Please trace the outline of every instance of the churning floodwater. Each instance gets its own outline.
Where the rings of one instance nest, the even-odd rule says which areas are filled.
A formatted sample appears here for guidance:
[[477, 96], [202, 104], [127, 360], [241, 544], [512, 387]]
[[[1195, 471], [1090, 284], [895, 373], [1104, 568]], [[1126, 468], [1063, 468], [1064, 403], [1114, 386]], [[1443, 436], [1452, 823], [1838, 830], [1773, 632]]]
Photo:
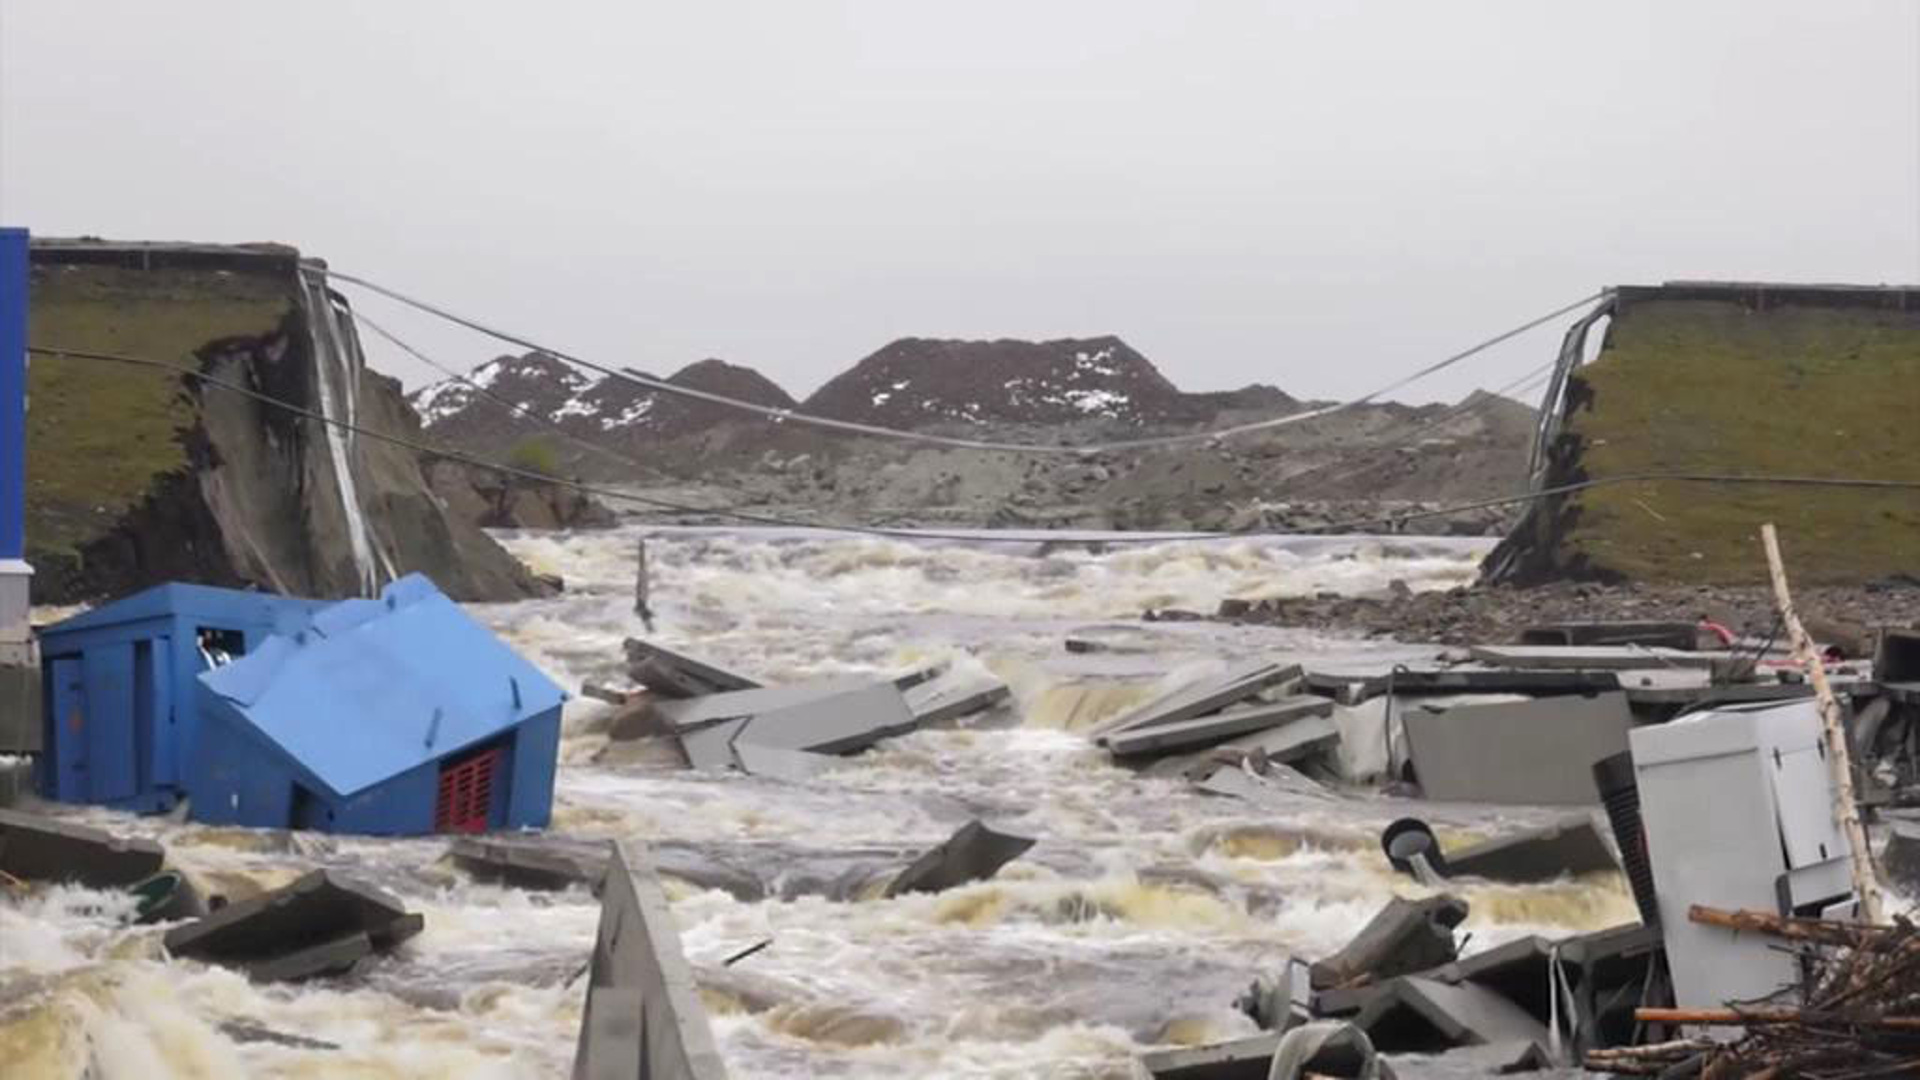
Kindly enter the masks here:
[[[562, 597], [472, 610], [572, 690], [585, 680], [624, 684], [622, 639], [642, 632], [632, 609], [635, 540], [647, 534], [658, 640], [770, 680], [900, 670], [933, 662], [994, 673], [1014, 689], [1013, 707], [997, 719], [894, 739], [805, 783], [683, 771], [608, 743], [599, 727], [606, 705], [570, 703], [552, 828], [574, 837], [639, 837], [654, 849], [722, 1051], [734, 1077], [1128, 1077], [1141, 1048], [1252, 1033], [1232, 1000], [1291, 954], [1312, 958], [1336, 950], [1392, 893], [1419, 895], [1420, 886], [1387, 872], [1375, 839], [1385, 821], [1416, 811], [1457, 836], [1542, 820], [1547, 812], [1421, 806], [1370, 795], [1260, 808], [1114, 767], [1078, 730], [1177, 681], [1239, 658], [1404, 662], [1432, 650], [1347, 640], [1303, 630], [1139, 621], [1143, 609], [1211, 610], [1223, 598], [1464, 585], [1486, 542], [1397, 538], [1181, 541], [1106, 549], [909, 541], [803, 532], [628, 528], [588, 534], [506, 534], [516, 555], [568, 582]], [[77, 809], [74, 817], [163, 840], [171, 858], [211, 888], [239, 895], [328, 865], [384, 886], [427, 917], [424, 933], [348, 982], [258, 987], [232, 971], [162, 958], [159, 929], [124, 926], [125, 899], [61, 887], [0, 908], [0, 1072], [11, 1078], [367, 1077], [411, 1080], [565, 1076], [571, 1063], [598, 906], [587, 892], [531, 893], [474, 883], [444, 862], [442, 842], [255, 832]], [[1625, 884], [1610, 877], [1527, 886], [1468, 886], [1470, 952], [1527, 933], [1566, 934], [1632, 920]], [[974, 817], [1040, 842], [993, 880], [932, 895], [877, 899], [875, 881]], [[235, 1035], [238, 1022], [337, 1046], [289, 1046]], [[1106, 640], [1105, 652], [1066, 653], [1068, 633]], [[720, 961], [769, 938], [768, 947], [729, 968]]]

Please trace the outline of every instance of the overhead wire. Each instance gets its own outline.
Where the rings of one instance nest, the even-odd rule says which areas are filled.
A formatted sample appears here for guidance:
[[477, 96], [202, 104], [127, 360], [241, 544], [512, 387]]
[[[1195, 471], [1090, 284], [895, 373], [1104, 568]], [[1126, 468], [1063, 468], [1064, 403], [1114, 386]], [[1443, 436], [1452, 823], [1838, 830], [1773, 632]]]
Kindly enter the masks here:
[[1087, 456], [1204, 443], [1308, 421], [1363, 406], [1607, 296], [1607, 290], [1596, 291], [1434, 362], [1365, 395], [1321, 407], [1212, 430], [1082, 444], [1024, 443], [950, 436], [887, 427], [806, 413], [793, 409], [764, 405], [673, 383], [631, 370], [613, 368], [492, 326], [392, 288], [349, 273], [331, 269], [324, 271], [328, 280], [348, 283], [483, 335], [606, 375], [663, 392], [765, 416], [779, 422], [790, 422], [855, 434], [955, 448], [998, 452]]
[[[371, 429], [363, 425], [334, 418], [279, 397], [204, 372], [193, 366], [152, 357], [31, 345], [27, 352], [41, 356], [149, 367], [173, 371], [201, 384], [218, 387], [300, 416], [387, 443], [492, 470], [510, 476], [555, 485], [599, 497], [683, 513], [718, 516], [773, 527], [823, 530], [910, 540], [947, 540], [963, 542], [1035, 544], [1047, 538], [1033, 535], [995, 536], [989, 531], [961, 532], [878, 527], [855, 524], [808, 522], [768, 514], [696, 506], [587, 483], [519, 467]], [[1102, 544], [1154, 544], [1200, 540], [1350, 533], [1375, 524], [1401, 525], [1410, 521], [1492, 507], [1518, 504], [1598, 488], [1634, 483], [1663, 482], [1733, 485], [1834, 487], [1881, 490], [1920, 490], [1920, 480], [1891, 480], [1874, 478], [1668, 472], [1651, 472], [1595, 478], [1513, 495], [1415, 511], [1376, 514], [1328, 525], [1312, 533], [1272, 530], [1184, 533], [1096, 538]]]

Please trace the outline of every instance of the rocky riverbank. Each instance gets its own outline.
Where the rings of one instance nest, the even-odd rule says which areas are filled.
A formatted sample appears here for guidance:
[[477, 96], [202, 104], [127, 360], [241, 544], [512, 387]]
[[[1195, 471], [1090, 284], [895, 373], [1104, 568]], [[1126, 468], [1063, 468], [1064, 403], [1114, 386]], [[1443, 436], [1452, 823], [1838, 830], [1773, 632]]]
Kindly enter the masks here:
[[[1438, 642], [1452, 645], [1513, 640], [1526, 626], [1565, 621], [1711, 620], [1741, 635], [1767, 636], [1774, 628], [1774, 602], [1770, 587], [1759, 583], [1741, 586], [1610, 585], [1591, 583], [1559, 583], [1528, 588], [1490, 586], [1415, 593], [1397, 583], [1383, 594], [1371, 596], [1333, 595], [1224, 602], [1212, 617], [1238, 623], [1309, 628], [1413, 642]], [[1811, 634], [1851, 657], [1870, 654], [1874, 627], [1920, 625], [1920, 578], [1907, 577], [1856, 587], [1809, 587], [1795, 590], [1795, 603]], [[1180, 612], [1155, 613], [1156, 618], [1179, 617]]]

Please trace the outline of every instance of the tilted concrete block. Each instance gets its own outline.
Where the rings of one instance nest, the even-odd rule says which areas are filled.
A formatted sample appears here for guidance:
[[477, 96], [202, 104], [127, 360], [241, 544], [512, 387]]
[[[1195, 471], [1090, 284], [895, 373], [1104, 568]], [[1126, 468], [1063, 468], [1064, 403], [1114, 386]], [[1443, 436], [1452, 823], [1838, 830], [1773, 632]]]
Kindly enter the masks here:
[[293, 977], [306, 977], [332, 966], [353, 947], [340, 942], [357, 934], [365, 935], [371, 949], [387, 950], [421, 931], [423, 918], [407, 912], [398, 900], [381, 891], [325, 870], [316, 870], [279, 889], [233, 903], [191, 923], [170, 930], [163, 939], [169, 954], [245, 969], [259, 979], [290, 971]]
[[1394, 896], [1341, 951], [1312, 965], [1312, 986], [1317, 990], [1351, 984], [1363, 978], [1378, 981], [1397, 975], [1425, 971], [1456, 959], [1457, 949], [1452, 930], [1466, 919], [1469, 908], [1465, 900], [1443, 894], [1416, 901]]
[[727, 1075], [659, 883], [641, 847], [620, 841], [614, 851], [603, 893], [599, 929], [589, 969], [588, 987], [572, 1074], [575, 1080], [723, 1080]]
[[1357, 1016], [1353, 1023], [1367, 1032], [1377, 1049], [1387, 1053], [1434, 1053], [1451, 1047], [1506, 1042], [1529, 1042], [1544, 1046], [1549, 1039], [1545, 1026], [1513, 1002], [1491, 990], [1473, 983], [1448, 984], [1429, 978], [1409, 976], [1394, 979], [1386, 993], [1370, 1002]]
[[1328, 719], [1333, 704], [1322, 697], [1302, 696], [1286, 698], [1279, 702], [1255, 704], [1195, 718], [1133, 727], [1097, 739], [1117, 757], [1134, 757], [1168, 753], [1220, 743], [1243, 735], [1277, 729], [1269, 755], [1284, 762], [1330, 746], [1339, 739], [1337, 730]]
[[477, 880], [496, 882], [515, 888], [557, 890], [580, 884], [597, 892], [604, 878], [611, 853], [607, 844], [546, 837], [458, 837], [449, 844], [449, 855], [456, 866]]
[[76, 883], [94, 889], [127, 887], [159, 872], [165, 859], [162, 847], [151, 839], [115, 837], [101, 830], [24, 812], [0, 810], [0, 870], [22, 880]]
[[1624, 694], [1612, 693], [1589, 698], [1570, 696], [1504, 704], [1459, 707], [1437, 712], [1416, 708], [1400, 713], [1411, 761], [1424, 795], [1430, 800], [1529, 805], [1584, 805], [1598, 802], [1590, 771], [1594, 762], [1626, 750], [1633, 717]]
[[1615, 858], [1591, 820], [1579, 817], [1553, 825], [1494, 838], [1445, 854], [1442, 872], [1449, 877], [1478, 877], [1510, 883], [1528, 883], [1549, 880], [1562, 875], [1574, 875], [1619, 869]]
[[1036, 843], [1034, 839], [994, 831], [977, 820], [966, 824], [945, 842], [923, 854], [888, 884], [884, 895], [891, 897], [911, 892], [938, 892], [969, 882], [990, 879], [1002, 867], [1030, 849]]

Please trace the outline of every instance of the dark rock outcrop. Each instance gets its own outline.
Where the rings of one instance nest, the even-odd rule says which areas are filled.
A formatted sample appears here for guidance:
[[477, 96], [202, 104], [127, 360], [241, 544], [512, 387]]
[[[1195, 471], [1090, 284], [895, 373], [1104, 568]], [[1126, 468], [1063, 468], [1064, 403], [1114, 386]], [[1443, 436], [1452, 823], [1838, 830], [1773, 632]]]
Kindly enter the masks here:
[[571, 487], [558, 484], [543, 484], [462, 462], [442, 459], [428, 465], [428, 473], [433, 491], [451, 515], [487, 528], [566, 530], [609, 528], [617, 524], [617, 515], [603, 503]]

